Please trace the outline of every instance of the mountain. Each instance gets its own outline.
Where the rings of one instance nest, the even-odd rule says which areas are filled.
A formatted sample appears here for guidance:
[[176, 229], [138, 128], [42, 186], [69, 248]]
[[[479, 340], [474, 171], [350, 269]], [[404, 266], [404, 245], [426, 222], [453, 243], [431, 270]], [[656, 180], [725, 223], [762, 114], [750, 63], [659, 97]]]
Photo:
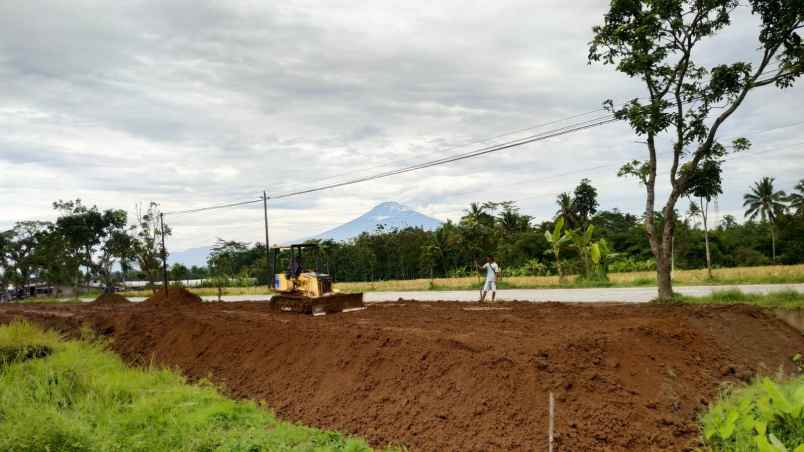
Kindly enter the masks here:
[[355, 237], [364, 232], [374, 232], [379, 224], [387, 229], [413, 227], [420, 227], [426, 230], [433, 230], [439, 227], [442, 223], [441, 221], [415, 211], [405, 206], [395, 202], [383, 202], [359, 217], [342, 225], [324, 232], [313, 237], [310, 239], [331, 239], [337, 241], [344, 241]]
[[180, 263], [189, 268], [193, 266], [205, 267], [208, 255], [210, 254], [210, 247], [199, 247], [197, 248], [192, 248], [181, 251], [171, 252], [168, 256], [168, 264], [171, 265], [174, 263]]

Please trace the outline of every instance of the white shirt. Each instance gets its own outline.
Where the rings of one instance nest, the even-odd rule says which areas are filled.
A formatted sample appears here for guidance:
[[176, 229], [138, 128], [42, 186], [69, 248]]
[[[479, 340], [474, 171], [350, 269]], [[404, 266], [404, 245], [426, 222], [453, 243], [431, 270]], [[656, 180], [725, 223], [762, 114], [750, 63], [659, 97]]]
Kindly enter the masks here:
[[486, 263], [480, 268], [486, 269], [486, 281], [495, 282], [497, 278], [497, 274], [499, 271], [499, 265], [495, 262], [490, 263]]

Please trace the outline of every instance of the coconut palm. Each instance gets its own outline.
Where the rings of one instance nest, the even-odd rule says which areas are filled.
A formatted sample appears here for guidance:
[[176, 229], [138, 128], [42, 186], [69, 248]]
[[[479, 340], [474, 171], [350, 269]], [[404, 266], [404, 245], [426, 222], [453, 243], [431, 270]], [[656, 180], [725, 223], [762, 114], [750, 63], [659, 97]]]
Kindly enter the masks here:
[[797, 215], [804, 216], [804, 179], [801, 179], [798, 183], [793, 189], [798, 193], [793, 193], [788, 197], [789, 207], [791, 210], [795, 210]]
[[744, 215], [750, 220], [754, 220], [759, 216], [763, 222], [769, 221], [772, 243], [772, 260], [776, 261], [775, 238], [775, 219], [787, 209], [785, 202], [787, 198], [784, 191], [775, 191], [773, 186], [774, 178], [770, 177], [764, 177], [759, 181], [755, 182], [749, 193], [744, 194], [744, 201], [743, 206], [747, 208]]
[[576, 216], [574, 208], [574, 200], [571, 194], [567, 192], [560, 193], [555, 201], [559, 208], [556, 212], [555, 218], [562, 217], [566, 223], [568, 228], [573, 228], [576, 224]]

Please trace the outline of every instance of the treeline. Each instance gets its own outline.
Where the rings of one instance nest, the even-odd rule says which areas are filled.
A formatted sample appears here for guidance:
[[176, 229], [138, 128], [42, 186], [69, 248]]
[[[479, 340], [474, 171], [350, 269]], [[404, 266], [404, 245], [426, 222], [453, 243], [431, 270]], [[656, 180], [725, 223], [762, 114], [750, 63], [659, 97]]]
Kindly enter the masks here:
[[[448, 222], [432, 232], [417, 228], [387, 229], [381, 226], [371, 233], [365, 233], [347, 242], [319, 241], [322, 253], [322, 267], [339, 281], [366, 281], [461, 276], [474, 274], [474, 263], [489, 254], [493, 254], [507, 275], [549, 275], [559, 273], [551, 236], [555, 235], [556, 220], [537, 223], [529, 216], [522, 213], [514, 201], [472, 203], [458, 222]], [[557, 246], [564, 274], [592, 274], [655, 269], [655, 262], [640, 217], [616, 210], [598, 211], [597, 190], [584, 178], [574, 190], [557, 196], [555, 218], [564, 222], [559, 235], [568, 237]], [[711, 260], [714, 267], [752, 266], [776, 263], [791, 264], [804, 262], [804, 180], [798, 184], [793, 195], [773, 190], [773, 179], [764, 178], [746, 194], [746, 222], [740, 223], [731, 215], [724, 215], [716, 225], [707, 224], [707, 231]], [[677, 268], [689, 269], [706, 267], [706, 241], [703, 218], [709, 220], [707, 200], [698, 199], [687, 212], [676, 214], [675, 263]], [[208, 272], [253, 277], [265, 282], [265, 246], [220, 240], [213, 249]], [[178, 265], [173, 267], [192, 277], [204, 277]], [[593, 262], [594, 248], [604, 255]], [[591, 234], [584, 242], [585, 233]]]
[[[557, 275], [560, 265], [563, 273], [605, 277], [607, 271], [655, 270], [655, 262], [639, 216], [614, 210], [598, 211], [597, 190], [584, 178], [573, 191], [558, 195], [554, 220], [539, 223], [521, 212], [514, 201], [472, 203], [457, 222], [449, 221], [434, 231], [411, 228], [390, 230], [381, 226], [346, 242], [321, 241], [322, 267], [339, 281], [366, 281], [461, 276], [473, 274], [475, 262], [493, 254], [506, 275]], [[131, 222], [124, 210], [100, 210], [76, 200], [53, 203], [60, 215], [55, 222], [19, 222], [11, 229], [0, 233], [0, 285], [21, 287], [33, 283], [79, 287], [95, 282], [109, 287], [124, 279], [157, 282], [161, 280], [161, 228], [156, 204], [137, 209]], [[690, 211], [676, 214], [675, 260], [676, 268], [705, 268], [707, 242], [713, 267], [752, 266], [776, 263], [791, 264], [804, 262], [804, 180], [798, 183], [790, 196], [774, 189], [771, 177], [758, 181], [745, 195], [746, 221], [742, 222], [727, 214], [712, 226], [708, 211], [709, 200], [702, 198], [691, 204]], [[220, 240], [214, 245], [206, 267], [187, 267], [175, 263], [170, 270], [171, 280], [210, 278], [240, 282], [255, 279], [264, 284], [268, 276], [264, 244]]]

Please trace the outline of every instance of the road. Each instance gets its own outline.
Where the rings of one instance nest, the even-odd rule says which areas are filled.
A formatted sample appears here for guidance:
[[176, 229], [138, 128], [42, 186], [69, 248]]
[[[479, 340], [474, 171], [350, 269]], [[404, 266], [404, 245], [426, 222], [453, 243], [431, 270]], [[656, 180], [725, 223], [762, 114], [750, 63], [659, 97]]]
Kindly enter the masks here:
[[[509, 289], [497, 291], [497, 301], [519, 301], [542, 302], [550, 301], [563, 302], [619, 302], [638, 303], [647, 302], [656, 298], [656, 287], [629, 287], [623, 288], [535, 289]], [[401, 298], [428, 301], [446, 300], [455, 301], [478, 301], [479, 291], [462, 290], [460, 291], [415, 291], [393, 292], [366, 292], [363, 299], [368, 302], [396, 301]], [[676, 286], [673, 290], [684, 295], [695, 296], [704, 296], [716, 291], [731, 289], [738, 289], [745, 293], [767, 293], [775, 291], [791, 289], [804, 293], [804, 284], [763, 284], [757, 285], [684, 286]], [[223, 301], [266, 301], [270, 299], [270, 295], [223, 295]], [[208, 301], [217, 300], [217, 296], [203, 296]], [[144, 298], [131, 298], [130, 301], [142, 301]]]

